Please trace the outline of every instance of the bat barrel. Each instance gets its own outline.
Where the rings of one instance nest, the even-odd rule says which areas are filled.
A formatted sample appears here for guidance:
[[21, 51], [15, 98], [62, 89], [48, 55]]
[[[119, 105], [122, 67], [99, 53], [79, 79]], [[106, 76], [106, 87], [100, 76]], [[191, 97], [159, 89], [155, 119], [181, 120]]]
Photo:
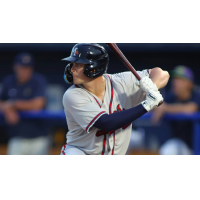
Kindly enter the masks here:
[[140, 82], [141, 78], [138, 74], [134, 68], [127, 59], [124, 55], [120, 50], [116, 44], [114, 43], [106, 43], [116, 54], [125, 65], [135, 76]]

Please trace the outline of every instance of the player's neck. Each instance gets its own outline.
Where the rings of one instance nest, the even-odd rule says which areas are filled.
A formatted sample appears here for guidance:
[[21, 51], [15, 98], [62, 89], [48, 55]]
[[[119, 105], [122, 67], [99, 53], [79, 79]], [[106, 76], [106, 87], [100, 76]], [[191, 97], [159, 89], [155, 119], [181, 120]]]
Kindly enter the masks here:
[[83, 84], [83, 87], [91, 93], [98, 97], [102, 102], [105, 94], [106, 82], [106, 78], [105, 80], [104, 76], [100, 76], [100, 77], [94, 79], [93, 81], [86, 83]]

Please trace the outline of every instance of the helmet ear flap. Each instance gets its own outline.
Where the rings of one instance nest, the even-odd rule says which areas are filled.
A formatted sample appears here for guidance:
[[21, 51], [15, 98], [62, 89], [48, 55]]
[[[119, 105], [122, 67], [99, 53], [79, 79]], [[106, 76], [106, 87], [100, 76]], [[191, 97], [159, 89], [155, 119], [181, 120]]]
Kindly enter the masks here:
[[66, 67], [64, 73], [64, 79], [66, 83], [69, 83], [67, 84], [73, 83], [73, 76], [71, 72], [71, 69], [73, 65], [73, 63], [69, 63]]

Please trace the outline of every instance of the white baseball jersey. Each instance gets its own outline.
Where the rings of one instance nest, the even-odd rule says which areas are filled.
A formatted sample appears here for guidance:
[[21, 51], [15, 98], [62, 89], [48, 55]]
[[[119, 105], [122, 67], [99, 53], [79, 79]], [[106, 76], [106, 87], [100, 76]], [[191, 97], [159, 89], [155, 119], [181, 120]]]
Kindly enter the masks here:
[[[75, 147], [82, 151], [86, 154], [93, 155], [125, 155], [130, 141], [132, 127], [132, 123], [125, 126], [117, 130], [108, 133], [99, 129], [94, 127], [94, 124], [102, 115], [114, 113], [134, 107], [141, 103], [146, 97], [146, 93], [144, 92], [135, 84], [136, 80], [135, 76], [130, 72], [125, 72], [113, 75], [109, 74], [104, 74], [106, 81], [106, 89], [103, 101], [102, 103], [99, 98], [85, 89], [84, 89], [82, 85], [74, 85], [69, 88], [65, 93], [63, 97], [63, 104], [69, 131], [66, 135], [67, 140], [67, 144], [61, 149], [61, 154], [65, 154], [65, 149]], [[149, 70], [144, 70], [142, 71], [138, 71], [138, 73], [141, 77], [148, 76], [149, 78]]]

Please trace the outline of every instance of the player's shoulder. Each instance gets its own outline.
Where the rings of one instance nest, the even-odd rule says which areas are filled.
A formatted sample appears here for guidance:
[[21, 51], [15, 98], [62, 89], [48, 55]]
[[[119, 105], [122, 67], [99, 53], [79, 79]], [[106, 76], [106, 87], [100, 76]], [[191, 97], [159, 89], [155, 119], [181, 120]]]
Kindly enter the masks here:
[[125, 83], [127, 81], [133, 76], [131, 72], [127, 71], [125, 72], [124, 72], [113, 74], [106, 74], [106, 76], [108, 76], [112, 83]]
[[14, 82], [16, 79], [15, 75], [13, 74], [7, 76], [2, 80], [2, 84], [5, 85], [9, 85], [9, 84]]
[[67, 89], [64, 95], [77, 94], [85, 93], [84, 92], [84, 90], [80, 87], [77, 85], [73, 84], [72, 86]]
[[131, 73], [129, 72], [120, 72], [122, 73], [108, 74], [104, 74], [104, 76], [110, 78], [108, 79], [115, 81], [113, 80], [118, 80], [126, 78], [126, 76], [127, 76]]
[[[131, 78], [131, 79], [135, 78], [135, 77], [131, 71], [127, 71], [123, 72], [110, 75], [108, 76], [110, 76], [112, 80], [126, 80]], [[150, 74], [150, 69], [145, 69], [141, 71], [137, 71], [137, 73], [142, 77], [151, 75]]]
[[194, 88], [192, 92], [192, 97], [195, 98], [200, 99], [200, 89], [198, 88]]
[[33, 73], [32, 78], [31, 77], [32, 81], [42, 83], [46, 83], [47, 81], [45, 77], [41, 74], [37, 73]]
[[87, 93], [80, 87], [76, 85], [73, 85], [67, 89], [63, 96], [63, 100], [66, 101], [74, 102], [82, 98], [85, 98], [87, 95]]

